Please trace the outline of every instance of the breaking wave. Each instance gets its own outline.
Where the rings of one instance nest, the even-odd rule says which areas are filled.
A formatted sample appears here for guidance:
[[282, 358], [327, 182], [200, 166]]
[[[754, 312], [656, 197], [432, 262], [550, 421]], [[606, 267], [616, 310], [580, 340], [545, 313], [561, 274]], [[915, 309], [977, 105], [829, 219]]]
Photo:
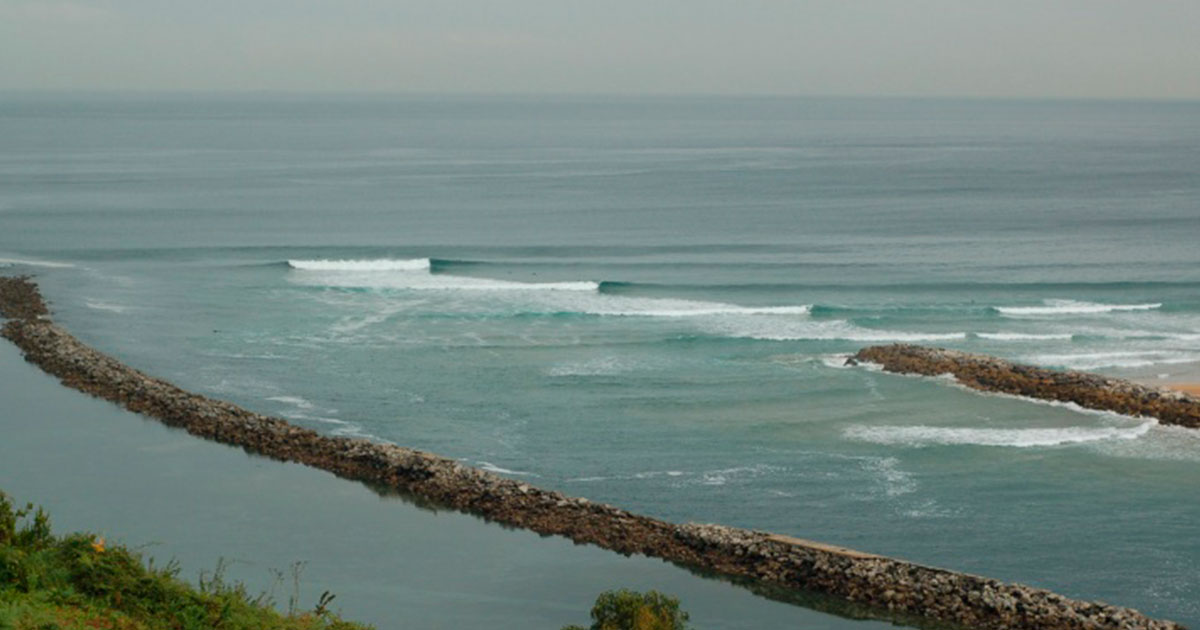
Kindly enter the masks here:
[[995, 333], [974, 333], [974, 336], [982, 339], [1000, 341], [1035, 341], [1058, 340], [1071, 340], [1074, 336], [1069, 333], [1059, 333], [1047, 334], [1025, 333], [997, 332]]
[[293, 269], [311, 271], [345, 271], [349, 272], [394, 271], [412, 271], [427, 270], [431, 268], [431, 262], [429, 258], [419, 258], [417, 259], [396, 259], [346, 260], [317, 259], [311, 260], [288, 260], [287, 265]]
[[888, 445], [923, 446], [938, 445], [971, 445], [1013, 447], [1018, 448], [1043, 447], [1111, 440], [1133, 440], [1145, 435], [1157, 422], [1149, 421], [1133, 427], [1080, 427], [1008, 429], [944, 427], [919, 425], [911, 426], [877, 426], [853, 425], [843, 430], [843, 437], [853, 440]]
[[1147, 351], [1128, 351], [1063, 354], [1040, 354], [1021, 357], [1021, 361], [1046, 366], [1061, 367], [1079, 370], [1090, 370], [1100, 368], [1133, 368], [1164, 364], [1179, 364], [1200, 362], [1200, 353], [1190, 352], [1145, 350]]
[[1027, 306], [993, 307], [998, 313], [1008, 316], [1047, 316], [1066, 315], [1099, 314], [1123, 311], [1137, 311], [1158, 309], [1162, 307], [1162, 303], [1120, 304], [1105, 304], [1071, 300], [1052, 299], [1044, 301], [1044, 306]]
[[524, 282], [431, 273], [428, 259], [406, 260], [351, 260], [287, 261], [290, 268], [312, 273], [298, 274], [294, 282], [311, 286], [359, 289], [378, 289], [440, 291], [570, 291], [597, 292], [600, 284], [590, 281], [546, 282]]
[[619, 302], [610, 307], [600, 305], [580, 311], [587, 314], [608, 316], [649, 317], [679, 318], [688, 317], [698, 317], [720, 315], [807, 315], [810, 311], [809, 305], [787, 306], [753, 307], [711, 302], [662, 299], [631, 300], [624, 303]]
[[867, 328], [853, 324], [846, 320], [813, 320], [809, 319], [789, 320], [777, 318], [715, 320], [709, 327], [709, 332], [724, 336], [769, 341], [806, 341], [911, 342], [966, 340], [967, 332], [932, 332], [891, 330]]
[[[452, 273], [447, 267], [471, 262], [426, 258], [367, 258], [359, 259], [288, 259], [287, 266], [297, 272], [287, 275], [290, 283], [321, 288], [337, 288], [366, 292], [388, 291], [427, 292], [436, 301], [421, 308], [432, 316], [501, 318], [508, 317], [602, 317], [687, 319], [700, 335], [769, 341], [841, 341], [863, 343], [935, 343], [977, 340], [1005, 343], [1079, 341], [1087, 336], [1085, 330], [1066, 330], [1056, 327], [1049, 330], [966, 332], [962, 329], [929, 330], [929, 326], [875, 325], [880, 318], [857, 319], [837, 309], [813, 304], [785, 304], [748, 305], [676, 296], [639, 295], [628, 283], [549, 279], [542, 281], [523, 272], [520, 276], [482, 277]], [[1161, 303], [1104, 304], [1061, 299], [1045, 301], [1043, 306], [990, 306], [989, 311], [1016, 318], [1156, 309]], [[344, 333], [350, 328], [365, 328], [386, 320], [379, 314], [345, 320], [335, 332]], [[1071, 367], [1097, 367], [1088, 361]], [[435, 297], [433, 291], [449, 294], [448, 298]]]

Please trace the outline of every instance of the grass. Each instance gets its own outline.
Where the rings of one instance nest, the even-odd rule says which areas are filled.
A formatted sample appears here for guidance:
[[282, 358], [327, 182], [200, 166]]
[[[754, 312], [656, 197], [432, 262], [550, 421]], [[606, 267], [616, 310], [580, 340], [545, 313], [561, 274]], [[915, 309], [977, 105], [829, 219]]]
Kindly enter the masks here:
[[120, 545], [107, 545], [103, 539], [85, 532], [58, 536], [52, 534], [48, 515], [30, 505], [18, 507], [0, 491], [0, 630], [267, 630], [367, 630], [371, 627], [343, 620], [327, 608], [334, 597], [326, 592], [312, 610], [298, 611], [293, 596], [286, 613], [275, 610], [270, 594], [251, 596], [241, 583], [228, 583], [223, 577], [223, 565], [201, 579], [195, 588], [179, 578], [179, 567], [173, 563], [161, 568], [145, 563], [139, 554]]

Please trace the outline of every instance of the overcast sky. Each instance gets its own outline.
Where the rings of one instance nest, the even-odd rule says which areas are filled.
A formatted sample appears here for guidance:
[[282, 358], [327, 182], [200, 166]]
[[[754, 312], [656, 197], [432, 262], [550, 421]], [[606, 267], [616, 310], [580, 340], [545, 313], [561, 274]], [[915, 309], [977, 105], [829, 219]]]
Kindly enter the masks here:
[[542, 0], [0, 0], [0, 90], [59, 89], [110, 90], [191, 90], [456, 93], [655, 93], [962, 96], [1200, 99], [1200, 0]]

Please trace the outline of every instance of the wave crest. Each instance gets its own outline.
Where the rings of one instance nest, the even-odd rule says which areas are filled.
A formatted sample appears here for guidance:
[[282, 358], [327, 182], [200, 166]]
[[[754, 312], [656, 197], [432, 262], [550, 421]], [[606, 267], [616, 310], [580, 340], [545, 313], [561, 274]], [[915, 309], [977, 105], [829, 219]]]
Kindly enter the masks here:
[[417, 259], [365, 259], [361, 260], [349, 259], [314, 259], [310, 260], [290, 259], [286, 261], [288, 266], [293, 269], [309, 271], [337, 271], [360, 272], [387, 271], [414, 271], [427, 270], [431, 268], [431, 262], [429, 258], [419, 258]]
[[1081, 427], [1006, 429], [950, 427], [940, 427], [923, 425], [905, 426], [876, 426], [854, 425], [843, 430], [843, 436], [853, 440], [888, 445], [925, 446], [936, 445], [969, 445], [1013, 447], [1017, 448], [1044, 447], [1112, 440], [1133, 440], [1145, 435], [1157, 422], [1149, 421], [1133, 427]]
[[1039, 365], [1061, 367], [1078, 370], [1091, 370], [1101, 368], [1133, 368], [1159, 365], [1196, 363], [1200, 361], [1200, 353], [1183, 351], [1165, 350], [1146, 350], [1064, 354], [1039, 354], [1020, 357], [1022, 361]]
[[1060, 340], [1071, 340], [1074, 335], [1069, 333], [1051, 333], [1047, 334], [1029, 333], [1017, 333], [1007, 332], [985, 333], [973, 333], [976, 338], [999, 341], [1037, 341]]
[[1101, 314], [1113, 312], [1152, 310], [1163, 307], [1161, 303], [1117, 304], [1105, 304], [1072, 300], [1045, 300], [1043, 306], [1015, 306], [993, 307], [998, 313], [1008, 316], [1047, 316], [1093, 314]]
[[697, 302], [681, 300], [659, 299], [647, 299], [637, 303], [638, 307], [630, 308], [626, 307], [606, 308], [602, 306], [582, 311], [588, 314], [606, 316], [633, 317], [655, 317], [672, 318], [699, 317], [721, 315], [809, 315], [811, 306], [806, 305], [758, 307], [742, 306], [712, 302]]
[[846, 320], [829, 320], [823, 321], [799, 320], [795, 321], [749, 321], [717, 322], [711, 328], [711, 332], [726, 336], [767, 341], [835, 341], [874, 342], [918, 342], [966, 340], [967, 332], [931, 332], [876, 329], [855, 325]]

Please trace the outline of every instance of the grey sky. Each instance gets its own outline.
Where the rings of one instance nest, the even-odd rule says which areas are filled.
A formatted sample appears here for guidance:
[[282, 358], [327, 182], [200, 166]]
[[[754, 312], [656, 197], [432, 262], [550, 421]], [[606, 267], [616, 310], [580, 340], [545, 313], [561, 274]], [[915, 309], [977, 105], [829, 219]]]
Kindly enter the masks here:
[[1145, 98], [1200, 98], [1200, 0], [637, 0], [201, 0], [0, 0], [0, 89], [171, 90], [233, 90], [516, 93], [673, 93]]

